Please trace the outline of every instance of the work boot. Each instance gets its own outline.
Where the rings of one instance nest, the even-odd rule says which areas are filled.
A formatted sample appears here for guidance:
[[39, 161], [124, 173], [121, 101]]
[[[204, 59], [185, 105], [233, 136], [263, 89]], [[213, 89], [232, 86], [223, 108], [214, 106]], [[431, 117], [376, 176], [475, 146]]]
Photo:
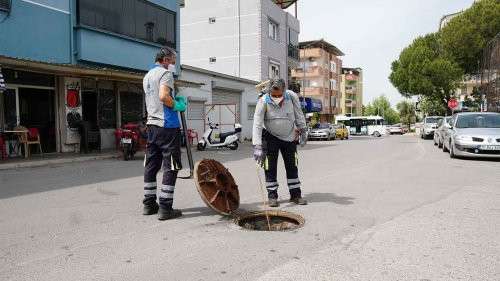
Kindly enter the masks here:
[[279, 207], [280, 204], [279, 204], [278, 200], [273, 198], [269, 198], [268, 205], [269, 203], [269, 207]]
[[160, 221], [167, 220], [177, 218], [181, 216], [182, 216], [182, 212], [180, 210], [176, 209], [166, 209], [160, 208], [158, 212], [158, 220], [162, 220]]
[[290, 202], [298, 205], [306, 205], [308, 204], [306, 200], [300, 197], [295, 197], [297, 198], [292, 198], [291, 197]]
[[144, 204], [143, 211], [143, 215], [152, 215], [157, 213], [159, 209], [159, 205], [155, 202], [152, 203]]

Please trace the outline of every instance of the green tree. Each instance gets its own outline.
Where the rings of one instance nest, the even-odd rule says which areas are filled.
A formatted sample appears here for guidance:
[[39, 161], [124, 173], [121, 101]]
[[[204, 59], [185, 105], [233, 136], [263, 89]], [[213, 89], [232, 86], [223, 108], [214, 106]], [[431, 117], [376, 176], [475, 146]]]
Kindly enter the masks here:
[[471, 7], [452, 19], [440, 32], [441, 43], [444, 53], [458, 63], [465, 73], [470, 74], [478, 73], [479, 62], [481, 61], [483, 50], [488, 42], [500, 32], [500, 1], [496, 0], [481, 0], [474, 3]]
[[410, 130], [411, 126], [411, 124], [416, 122], [416, 114], [415, 105], [413, 102], [409, 101], [400, 101], [396, 106], [397, 110], [399, 111], [400, 121], [408, 126], [408, 130]]
[[439, 116], [445, 116], [448, 110], [447, 105], [445, 106], [442, 102], [438, 100], [438, 101], [434, 100], [433, 97], [422, 97], [419, 104], [419, 107], [424, 116], [428, 116], [432, 115]]
[[439, 34], [432, 33], [425, 36], [416, 38], [412, 44], [404, 49], [397, 60], [392, 63], [391, 72], [389, 79], [392, 83], [404, 97], [420, 96], [428, 98], [433, 101], [446, 105], [460, 82], [463, 75], [462, 70], [458, 64], [448, 57], [442, 56], [440, 51], [439, 38]]
[[381, 116], [390, 124], [399, 123], [399, 116], [398, 112], [393, 109], [389, 101], [385, 95], [381, 95], [373, 100], [373, 101], [365, 106], [364, 116], [377, 115]]

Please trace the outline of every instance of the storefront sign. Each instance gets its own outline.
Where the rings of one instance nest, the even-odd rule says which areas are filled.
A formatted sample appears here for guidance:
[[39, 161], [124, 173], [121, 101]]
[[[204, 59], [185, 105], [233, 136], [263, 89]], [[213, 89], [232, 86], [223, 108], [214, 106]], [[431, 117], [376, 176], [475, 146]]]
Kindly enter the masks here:
[[322, 110], [322, 101], [318, 99], [315, 99], [307, 97], [305, 98], [301, 97], [300, 99], [302, 106], [305, 110], [307, 113], [316, 112], [321, 112]]
[[81, 91], [81, 80], [76, 78], [65, 78], [64, 81], [65, 100], [66, 132], [66, 144], [78, 144], [80, 141], [80, 136], [78, 132], [78, 126], [82, 118]]

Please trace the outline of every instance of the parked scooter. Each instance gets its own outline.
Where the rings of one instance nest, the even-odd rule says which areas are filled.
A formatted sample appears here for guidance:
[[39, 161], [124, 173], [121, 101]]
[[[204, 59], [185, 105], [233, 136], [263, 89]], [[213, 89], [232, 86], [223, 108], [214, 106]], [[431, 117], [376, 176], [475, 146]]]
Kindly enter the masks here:
[[117, 129], [116, 134], [117, 139], [119, 139], [119, 143], [122, 150], [123, 155], [123, 159], [126, 161], [134, 159], [135, 154], [141, 147], [140, 143], [140, 139], [146, 137], [145, 128], [139, 124], [133, 123], [128, 123], [124, 125], [119, 129]]
[[198, 142], [197, 149], [201, 152], [207, 148], [223, 147], [227, 147], [233, 150], [237, 150], [239, 138], [238, 134], [242, 131], [242, 126], [237, 123], [234, 126], [235, 130], [230, 132], [222, 133], [220, 135], [220, 140], [217, 142], [212, 139], [212, 134], [214, 130], [218, 129], [219, 124], [214, 124], [209, 120], [209, 127], [204, 133], [202, 139]]

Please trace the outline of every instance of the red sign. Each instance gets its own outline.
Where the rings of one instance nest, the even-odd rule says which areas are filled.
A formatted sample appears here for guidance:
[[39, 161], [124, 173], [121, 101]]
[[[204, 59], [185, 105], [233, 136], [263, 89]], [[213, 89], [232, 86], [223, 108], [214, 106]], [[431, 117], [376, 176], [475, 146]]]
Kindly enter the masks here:
[[455, 99], [453, 98], [449, 100], [448, 103], [448, 107], [453, 110], [454, 109], [458, 107], [458, 101]]

